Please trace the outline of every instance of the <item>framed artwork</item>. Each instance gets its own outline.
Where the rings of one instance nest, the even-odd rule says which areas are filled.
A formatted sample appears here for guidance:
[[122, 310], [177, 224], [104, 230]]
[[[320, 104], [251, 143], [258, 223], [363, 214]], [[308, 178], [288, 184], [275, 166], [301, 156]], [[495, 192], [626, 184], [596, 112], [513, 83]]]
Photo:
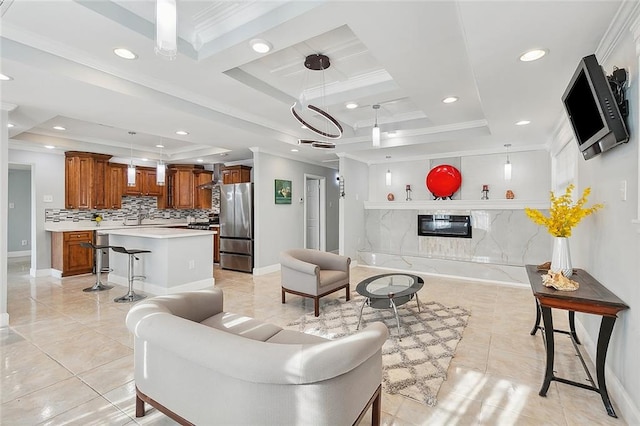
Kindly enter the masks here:
[[285, 180], [275, 179], [275, 204], [291, 204], [291, 199], [292, 194], [291, 187], [291, 181]]

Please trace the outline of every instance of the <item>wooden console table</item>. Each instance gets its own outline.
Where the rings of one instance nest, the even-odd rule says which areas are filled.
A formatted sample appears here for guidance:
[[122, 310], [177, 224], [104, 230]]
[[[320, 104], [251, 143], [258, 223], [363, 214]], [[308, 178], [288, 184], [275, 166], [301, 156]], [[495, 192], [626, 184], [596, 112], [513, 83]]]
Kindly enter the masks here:
[[[536, 323], [530, 335], [534, 335], [538, 329], [544, 330], [544, 335], [546, 351], [546, 367], [544, 381], [539, 393], [540, 396], [545, 396], [552, 380], [594, 391], [599, 393], [609, 416], [617, 417], [608, 395], [605, 378], [605, 363], [608, 346], [618, 312], [630, 308], [625, 303], [585, 271], [580, 269], [575, 269], [571, 279], [579, 283], [579, 288], [575, 291], [560, 291], [543, 285], [541, 276], [546, 273], [538, 271], [535, 265], [525, 265], [532, 290], [536, 299], [537, 309]], [[554, 332], [564, 333], [569, 335], [584, 368], [591, 386], [586, 384], [554, 376]], [[578, 347], [580, 343], [575, 332], [575, 312], [580, 312], [602, 316], [597, 345], [596, 360], [596, 368], [597, 386], [590, 374]], [[551, 308], [567, 310], [569, 315], [570, 331], [554, 330]], [[541, 316], [543, 320], [543, 327], [539, 326]]]

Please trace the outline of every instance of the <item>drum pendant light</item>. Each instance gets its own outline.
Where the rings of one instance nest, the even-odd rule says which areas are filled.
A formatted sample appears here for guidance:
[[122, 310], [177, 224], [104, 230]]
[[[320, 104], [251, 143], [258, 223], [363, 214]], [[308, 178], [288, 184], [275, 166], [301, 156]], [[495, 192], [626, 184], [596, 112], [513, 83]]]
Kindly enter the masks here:
[[137, 133], [132, 131], [127, 132], [130, 136], [130, 162], [127, 171], [127, 184], [130, 188], [136, 186], [136, 169], [133, 163], [133, 136]]

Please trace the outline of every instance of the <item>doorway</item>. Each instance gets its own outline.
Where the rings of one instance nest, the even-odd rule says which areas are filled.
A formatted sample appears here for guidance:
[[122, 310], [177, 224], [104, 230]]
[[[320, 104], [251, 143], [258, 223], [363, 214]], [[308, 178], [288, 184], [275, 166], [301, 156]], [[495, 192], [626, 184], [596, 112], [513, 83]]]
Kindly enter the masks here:
[[325, 230], [326, 222], [325, 204], [326, 202], [326, 177], [306, 174], [305, 173], [304, 178], [305, 183], [304, 188], [304, 248], [326, 251], [326, 234]]

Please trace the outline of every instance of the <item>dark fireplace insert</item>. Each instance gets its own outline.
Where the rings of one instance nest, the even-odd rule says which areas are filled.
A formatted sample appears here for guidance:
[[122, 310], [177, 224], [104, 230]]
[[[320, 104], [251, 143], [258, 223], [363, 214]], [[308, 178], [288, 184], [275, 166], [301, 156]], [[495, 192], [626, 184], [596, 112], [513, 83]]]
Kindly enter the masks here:
[[446, 215], [418, 215], [418, 236], [432, 236], [458, 238], [472, 238], [472, 229], [470, 221], [470, 216], [458, 215]]

